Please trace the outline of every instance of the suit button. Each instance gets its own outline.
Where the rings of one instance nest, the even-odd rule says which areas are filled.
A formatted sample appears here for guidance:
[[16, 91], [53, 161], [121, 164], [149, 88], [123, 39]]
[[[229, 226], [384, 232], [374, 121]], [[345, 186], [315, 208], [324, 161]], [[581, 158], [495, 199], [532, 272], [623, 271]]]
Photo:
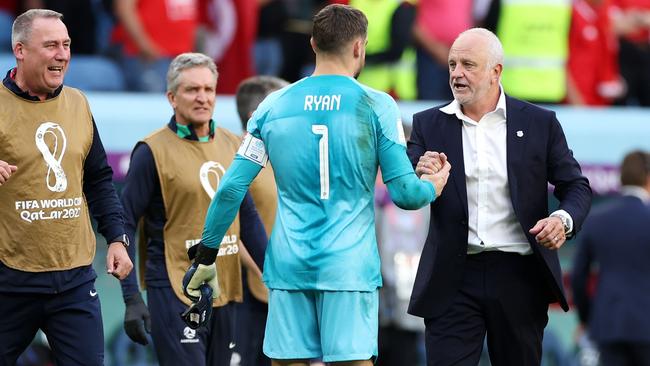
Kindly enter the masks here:
[[462, 220], [461, 223], [463, 225], [467, 225], [467, 221], [466, 220]]

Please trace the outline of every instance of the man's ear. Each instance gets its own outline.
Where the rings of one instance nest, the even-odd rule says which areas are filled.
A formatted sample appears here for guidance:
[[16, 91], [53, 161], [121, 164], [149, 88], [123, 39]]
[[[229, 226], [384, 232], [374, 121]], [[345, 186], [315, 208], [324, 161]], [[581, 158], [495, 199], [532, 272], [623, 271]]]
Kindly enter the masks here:
[[361, 57], [362, 53], [362, 49], [365, 41], [358, 39], [353, 44], [353, 53], [355, 58], [357, 58]]
[[21, 42], [17, 42], [15, 46], [13, 48], [13, 53], [16, 59], [22, 61], [24, 58], [24, 44]]
[[166, 95], [169, 102], [173, 109], [177, 108], [176, 107], [175, 98], [175, 96], [171, 91], [167, 91]]
[[502, 73], [503, 67], [503, 65], [502, 64], [498, 64], [492, 68], [493, 77], [494, 77], [497, 82], [499, 81]]
[[312, 49], [315, 54], [317, 50], [317, 47], [313, 38], [312, 36], [310, 39], [310, 44]]

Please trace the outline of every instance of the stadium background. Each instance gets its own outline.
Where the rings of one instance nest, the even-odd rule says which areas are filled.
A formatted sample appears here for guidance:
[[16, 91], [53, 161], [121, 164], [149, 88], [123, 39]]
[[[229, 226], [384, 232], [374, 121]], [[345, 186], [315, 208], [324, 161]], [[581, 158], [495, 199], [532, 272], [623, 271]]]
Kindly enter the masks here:
[[[172, 111], [163, 93], [135, 93], [125, 92], [125, 77], [110, 59], [98, 54], [106, 50], [111, 19], [100, 17], [97, 26], [97, 55], [79, 55], [73, 45], [73, 56], [65, 84], [79, 87], [87, 93], [98, 128], [115, 174], [115, 181], [118, 191], [128, 168], [129, 154], [136, 142], [169, 121]], [[555, 110], [564, 129], [569, 144], [595, 191], [594, 206], [606, 201], [619, 188], [618, 173], [618, 164], [627, 151], [638, 148], [650, 150], [650, 109], [630, 106], [594, 108], [548, 105], [547, 107]], [[106, 347], [106, 365], [155, 365], [151, 345], [145, 348], [130, 342], [122, 328], [124, 307], [118, 282], [104, 273], [106, 248], [104, 239], [99, 236], [95, 267], [98, 272], [97, 287], [102, 302]], [[556, 343], [544, 348], [559, 350], [567, 357], [575, 359], [576, 344], [575, 331], [577, 320], [574, 312], [564, 313], [557, 307], [552, 307], [545, 340]], [[218, 95], [214, 118], [218, 125], [240, 134], [241, 129], [232, 95]], [[0, 14], [0, 43], [6, 53], [0, 53], [0, 69], [3, 73], [15, 65], [14, 59], [5, 43], [12, 19], [4, 17]], [[433, 101], [399, 102], [404, 124], [410, 124], [412, 113], [440, 104]], [[559, 253], [565, 276], [569, 276], [575, 241], [570, 241], [561, 248]], [[567, 366], [567, 362], [545, 358], [545, 365]], [[297, 7], [307, 0], [286, 0]], [[558, 204], [550, 194], [549, 201], [552, 209]], [[95, 4], [111, 1], [93, 0], [89, 2]], [[92, 90], [111, 90], [114, 92], [92, 92]], [[489, 3], [489, 0], [482, 0], [475, 3]], [[303, 38], [296, 41], [305, 43]]]

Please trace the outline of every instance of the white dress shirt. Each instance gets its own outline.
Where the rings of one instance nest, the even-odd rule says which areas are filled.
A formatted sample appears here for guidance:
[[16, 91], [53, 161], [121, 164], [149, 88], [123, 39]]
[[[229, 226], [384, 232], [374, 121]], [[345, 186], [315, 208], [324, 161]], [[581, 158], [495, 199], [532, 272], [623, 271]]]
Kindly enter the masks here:
[[[532, 253], [532, 249], [516, 216], [511, 202], [507, 171], [506, 138], [507, 134], [506, 121], [506, 104], [502, 87], [496, 109], [486, 114], [477, 122], [464, 114], [456, 100], [439, 110], [445, 113], [455, 115], [462, 123], [462, 140], [468, 207], [468, 254], [475, 254], [484, 251], [496, 251], [513, 252], [525, 255]], [[561, 209], [552, 214], [568, 217], [570, 224], [572, 230], [572, 221], [569, 214]]]

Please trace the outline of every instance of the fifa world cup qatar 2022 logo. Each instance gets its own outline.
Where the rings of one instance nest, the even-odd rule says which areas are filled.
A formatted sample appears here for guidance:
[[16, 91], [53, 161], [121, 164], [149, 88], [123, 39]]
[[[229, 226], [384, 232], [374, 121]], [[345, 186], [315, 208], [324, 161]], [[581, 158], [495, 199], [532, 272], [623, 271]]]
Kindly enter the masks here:
[[220, 163], [212, 161], [208, 161], [203, 163], [200, 169], [199, 176], [201, 184], [205, 191], [212, 200], [219, 186], [221, 177], [225, 174], [225, 169]]
[[45, 178], [46, 184], [49, 190], [55, 192], [64, 192], [67, 188], [67, 180], [66, 175], [61, 165], [62, 160], [66, 149], [67, 141], [64, 130], [57, 123], [51, 122], [43, 122], [37, 129], [35, 135], [35, 140], [36, 146], [41, 153], [48, 167], [47, 174]]

